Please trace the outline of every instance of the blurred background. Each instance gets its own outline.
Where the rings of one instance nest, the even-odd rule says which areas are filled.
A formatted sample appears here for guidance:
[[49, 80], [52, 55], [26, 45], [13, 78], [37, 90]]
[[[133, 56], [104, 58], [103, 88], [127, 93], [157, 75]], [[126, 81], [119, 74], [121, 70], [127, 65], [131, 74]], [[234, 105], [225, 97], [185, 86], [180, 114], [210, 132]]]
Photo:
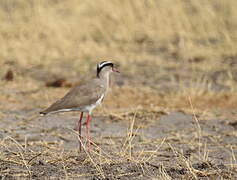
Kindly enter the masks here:
[[[207, 0], [181, 0], [115, 0], [111, 1], [103, 0], [92, 1], [86, 0], [69, 0], [65, 1], [57, 0], [24, 0], [20, 1], [14, 0], [0, 1], [0, 61], [1, 65], [0, 74], [2, 78], [1, 85], [1, 102], [13, 102], [13, 105], [6, 105], [2, 108], [15, 108], [17, 103], [23, 108], [44, 108], [58, 97], [63, 95], [70, 87], [83, 81], [95, 75], [96, 63], [105, 60], [113, 61], [120, 66], [121, 75], [115, 77], [114, 95], [106, 102], [110, 107], [160, 106], [164, 106], [172, 108], [181, 108], [191, 106], [184, 100], [190, 95], [198, 108], [236, 107], [236, 100], [237, 62], [237, 2], [233, 0], [223, 1]], [[57, 89], [53, 88], [49, 86], [58, 86], [63, 88]], [[21, 104], [22, 100], [31, 102]], [[28, 107], [34, 101], [34, 107]], [[114, 102], [115, 96], [120, 98]]]

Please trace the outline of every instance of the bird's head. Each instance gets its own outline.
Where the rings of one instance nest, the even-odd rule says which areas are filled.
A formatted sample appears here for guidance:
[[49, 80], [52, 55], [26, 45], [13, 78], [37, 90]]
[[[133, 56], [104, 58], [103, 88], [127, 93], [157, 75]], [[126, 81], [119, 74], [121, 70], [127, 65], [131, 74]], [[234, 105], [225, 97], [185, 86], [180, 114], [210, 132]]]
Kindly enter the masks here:
[[103, 73], [108, 72], [108, 73], [112, 72], [116, 72], [119, 73], [119, 71], [115, 68], [113, 63], [109, 61], [103, 61], [98, 64], [97, 65], [97, 77], [100, 77], [100, 75], [103, 71]]

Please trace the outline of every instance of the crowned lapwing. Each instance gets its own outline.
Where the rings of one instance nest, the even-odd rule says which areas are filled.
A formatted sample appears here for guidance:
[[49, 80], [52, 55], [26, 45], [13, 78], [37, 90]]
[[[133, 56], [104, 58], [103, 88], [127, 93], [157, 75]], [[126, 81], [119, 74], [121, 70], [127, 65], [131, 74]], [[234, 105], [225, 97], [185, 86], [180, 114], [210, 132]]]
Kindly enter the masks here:
[[54, 103], [49, 107], [40, 113], [42, 115], [50, 114], [54, 113], [63, 112], [76, 111], [80, 111], [81, 113], [80, 118], [78, 122], [78, 131], [80, 140], [79, 144], [80, 152], [81, 150], [81, 130], [83, 114], [84, 112], [88, 113], [86, 121], [86, 128], [87, 140], [90, 141], [90, 126], [91, 116], [93, 109], [101, 103], [105, 96], [108, 90], [109, 84], [109, 79], [111, 72], [120, 72], [115, 68], [113, 63], [108, 61], [104, 61], [98, 64], [97, 65], [97, 77], [91, 80], [84, 84], [82, 84], [71, 89], [65, 96]]

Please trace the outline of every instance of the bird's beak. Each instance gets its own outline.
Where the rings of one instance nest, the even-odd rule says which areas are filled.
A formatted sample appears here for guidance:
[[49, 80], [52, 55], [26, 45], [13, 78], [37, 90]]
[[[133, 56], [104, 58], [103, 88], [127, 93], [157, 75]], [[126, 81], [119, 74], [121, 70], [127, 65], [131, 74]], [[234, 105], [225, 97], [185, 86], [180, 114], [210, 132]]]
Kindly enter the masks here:
[[117, 69], [113, 67], [112, 70], [114, 72], [120, 73]]

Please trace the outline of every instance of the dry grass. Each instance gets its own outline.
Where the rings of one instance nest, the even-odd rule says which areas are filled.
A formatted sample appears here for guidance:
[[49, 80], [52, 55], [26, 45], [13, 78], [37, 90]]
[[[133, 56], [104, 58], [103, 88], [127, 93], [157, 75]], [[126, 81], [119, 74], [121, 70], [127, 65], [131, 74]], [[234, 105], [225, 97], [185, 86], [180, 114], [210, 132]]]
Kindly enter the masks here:
[[[236, 95], [236, 37], [237, 15], [234, 8], [236, 4], [235, 0], [217, 2], [213, 1], [167, 1], [163, 0], [157, 1], [152, 0], [146, 1], [125, 1], [116, 0], [111, 2], [100, 0], [96, 3], [88, 1], [77, 1], [73, 0], [65, 1], [33, 1], [35, 2], [9, 0], [0, 3], [0, 17], [1, 21], [0, 38], [0, 47], [1, 51], [0, 58], [1, 67], [0, 75], [3, 76], [9, 68], [16, 74], [15, 83], [28, 83], [33, 89], [42, 85], [36, 81], [45, 81], [50, 78], [57, 77], [76, 78], [79, 74], [79, 81], [85, 77], [84, 73], [93, 72], [95, 63], [103, 59], [112, 60], [120, 64], [122, 72], [129, 83], [145, 90], [135, 92], [134, 99], [151, 87], [152, 91], [151, 97], [158, 90], [176, 89], [175, 93], [164, 97], [170, 96], [170, 103], [163, 103], [163, 94], [155, 95], [161, 97], [161, 106], [169, 104], [177, 105], [173, 101], [179, 101], [184, 97], [193, 96], [193, 101], [197, 99], [199, 105], [199, 96], [204, 103], [212, 99], [212, 104], [222, 104], [224, 96], [229, 100], [225, 104], [235, 107], [233, 100]], [[221, 100], [211, 97], [224, 90], [228, 90], [228, 94], [221, 92]], [[135, 91], [125, 88], [126, 93], [130, 96]]]
[[[204, 137], [201, 133], [197, 133], [198, 139], [188, 142], [180, 136], [173, 134], [168, 139], [164, 138], [165, 139], [134, 141], [140, 135], [134, 127], [136, 120], [136, 114], [138, 110], [132, 118], [131, 116], [131, 121], [127, 136], [120, 138], [121, 143], [115, 141], [110, 145], [108, 151], [94, 144], [94, 147], [90, 152], [80, 153], [76, 150], [64, 151], [63, 143], [59, 141], [43, 141], [29, 142], [26, 140], [24, 144], [20, 144], [17, 140], [11, 137], [7, 137], [1, 140], [0, 144], [0, 148], [5, 150], [0, 154], [1, 162], [1, 175], [5, 178], [11, 177], [16, 178], [21, 178], [25, 177], [32, 178], [48, 177], [65, 179], [78, 178], [89, 178], [93, 177], [105, 179], [106, 178], [127, 178], [136, 177], [170, 179], [177, 177], [184, 179], [214, 178], [231, 179], [235, 178], [236, 159], [232, 148], [225, 147], [224, 150], [232, 153], [231, 164], [215, 165], [214, 160], [207, 155], [210, 150], [205, 142]], [[193, 148], [192, 151], [196, 148], [199, 152], [189, 157], [186, 153], [185, 149], [175, 147], [176, 142], [187, 144]], [[158, 160], [162, 156], [167, 157], [166, 161]], [[168, 166], [166, 162], [168, 159], [172, 159]], [[201, 130], [197, 123], [197, 129]], [[76, 138], [79, 136], [73, 132]], [[83, 144], [83, 147], [86, 151], [86, 147]], [[190, 136], [195, 136], [195, 134], [190, 134]], [[145, 146], [150, 146], [150, 150]], [[99, 141], [104, 140], [96, 139]]]
[[[23, 177], [37, 178], [57, 175], [63, 179], [89, 177], [106, 178], [124, 178], [145, 176], [149, 178], [166, 179], [178, 178], [189, 179], [197, 179], [201, 177], [235, 178], [236, 158], [235, 144], [223, 144], [221, 137], [236, 137], [236, 132], [224, 133], [220, 135], [205, 134], [198, 120], [225, 119], [236, 119], [237, 97], [237, 0], [224, 1], [184, 0], [115, 0], [111, 1], [101, 0], [94, 1], [84, 0], [50, 0], [42, 0], [26, 1], [8, 0], [0, 2], [0, 77], [4, 78], [0, 82], [0, 105], [0, 120], [3, 125], [8, 124], [11, 119], [15, 126], [2, 129], [9, 135], [3, 139], [0, 131], [1, 140], [0, 145], [0, 178], [8, 178], [13, 172], [16, 179]], [[121, 75], [114, 77], [113, 90], [106, 99], [103, 107], [96, 110], [95, 115], [100, 116], [105, 115], [113, 121], [131, 122], [126, 134], [122, 137], [110, 137], [106, 144], [103, 137], [98, 138], [91, 153], [78, 154], [76, 150], [64, 151], [64, 136], [57, 132], [52, 133], [49, 129], [40, 129], [31, 122], [38, 121], [36, 113], [50, 104], [68, 91], [68, 87], [56, 88], [45, 87], [46, 82], [63, 77], [70, 84], [79, 84], [92, 76], [94, 72], [96, 63], [102, 60], [111, 60], [120, 65]], [[188, 135], [174, 131], [165, 138], [159, 138], [155, 140], [147, 139], [140, 134], [140, 130], [148, 127], [163, 115], [176, 111], [194, 115], [195, 129]], [[22, 138], [15, 130], [28, 127], [29, 125], [40, 134], [55, 136], [63, 141], [39, 140], [27, 140], [26, 136]], [[225, 164], [225, 168], [217, 166], [209, 154], [212, 150], [208, 140], [231, 156], [229, 165]], [[4, 76], [9, 69], [13, 72], [13, 81], [5, 81]], [[185, 154], [185, 148], [178, 145], [188, 146], [192, 151], [199, 150], [190, 157]], [[178, 165], [173, 168], [167, 159], [171, 159]], [[100, 143], [104, 145], [110, 148], [101, 148]], [[77, 137], [75, 132], [69, 132]]]
[[96, 4], [89, 1], [77, 1], [73, 0], [65, 1], [36, 1], [32, 2], [24, 1], [20, 2], [13, 0], [0, 3], [1, 11], [1, 62], [12, 61], [24, 66], [29, 66], [42, 64], [47, 67], [54, 64], [61, 63], [67, 60], [76, 65], [76, 69], [85, 60], [96, 61], [99, 59], [114, 59], [123, 64], [130, 62], [157, 59], [157, 55], [174, 55], [180, 60], [186, 60], [196, 58], [203, 58], [210, 62], [215, 66], [223, 56], [232, 56], [236, 55], [236, 21], [237, 15], [234, 8], [237, 3], [233, 0], [220, 2], [210, 1], [206, 2], [196, 1], [164, 1], [166, 0], [155, 1], [151, 0], [147, 1], [122, 1], [116, 0], [112, 2], [108, 2], [105, 0], [99, 0]]

